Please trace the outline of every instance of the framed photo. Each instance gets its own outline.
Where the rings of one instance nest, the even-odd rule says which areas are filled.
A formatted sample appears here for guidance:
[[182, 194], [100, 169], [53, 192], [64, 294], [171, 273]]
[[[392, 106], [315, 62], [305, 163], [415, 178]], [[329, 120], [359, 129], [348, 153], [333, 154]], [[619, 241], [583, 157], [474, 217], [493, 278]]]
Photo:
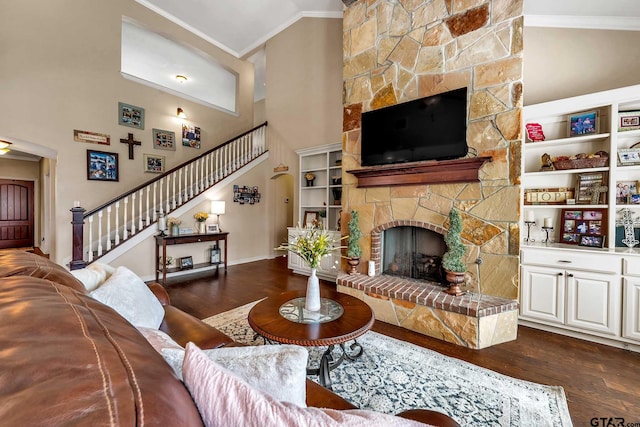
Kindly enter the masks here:
[[118, 122], [120, 125], [132, 127], [140, 129], [144, 129], [144, 120], [145, 112], [144, 108], [138, 107], [120, 102], [118, 104]]
[[616, 202], [619, 204], [625, 204], [629, 203], [630, 195], [637, 195], [637, 181], [617, 181], [616, 186]]
[[110, 135], [94, 132], [78, 130], [74, 129], [74, 141], [78, 142], [91, 143], [105, 145], [110, 145]]
[[210, 263], [213, 264], [217, 264], [221, 263], [221, 253], [220, 248], [216, 245], [211, 248], [210, 253]]
[[304, 218], [303, 227], [311, 226], [312, 225], [316, 222], [318, 221], [319, 215], [319, 211], [305, 211]]
[[606, 235], [607, 213], [607, 209], [586, 209], [582, 210], [570, 209], [562, 209], [561, 216], [560, 242], [566, 244], [596, 247], [603, 247]]
[[640, 111], [624, 111], [618, 113], [618, 131], [627, 131], [640, 129]]
[[190, 269], [193, 268], [193, 263], [192, 256], [185, 256], [187, 257], [183, 257], [179, 258], [179, 266], [180, 270]]
[[640, 204], [640, 194], [632, 194], [629, 196], [629, 200], [628, 203], [631, 204]]
[[116, 182], [119, 181], [119, 174], [118, 153], [113, 153], [91, 150], [87, 150], [87, 180], [112, 181]]
[[593, 204], [606, 203], [606, 197], [607, 193], [605, 185], [606, 183], [606, 173], [598, 172], [593, 173], [588, 173], [578, 174], [578, 189], [576, 197], [576, 202], [579, 204]]
[[220, 224], [207, 224], [206, 227], [206, 232], [207, 234], [218, 233], [220, 232], [219, 225]]
[[175, 138], [175, 133], [171, 131], [157, 129], [153, 129], [153, 147], [156, 149], [171, 150], [176, 151]]
[[620, 164], [624, 166], [640, 164], [640, 148], [631, 148], [627, 149], [618, 149], [618, 156]]
[[604, 247], [605, 236], [594, 236], [582, 235], [579, 244], [580, 246], [584, 246], [602, 248]]
[[182, 142], [183, 146], [185, 146], [199, 149], [200, 147], [201, 132], [199, 127], [191, 126], [193, 125], [183, 124], [182, 127]]
[[157, 173], [163, 173], [165, 170], [165, 156], [157, 156], [148, 154], [144, 154], [143, 158], [144, 172]]
[[568, 123], [569, 127], [569, 133], [568, 131], [570, 137], [593, 134], [596, 134], [598, 131], [597, 111], [590, 111], [571, 115], [570, 114]]

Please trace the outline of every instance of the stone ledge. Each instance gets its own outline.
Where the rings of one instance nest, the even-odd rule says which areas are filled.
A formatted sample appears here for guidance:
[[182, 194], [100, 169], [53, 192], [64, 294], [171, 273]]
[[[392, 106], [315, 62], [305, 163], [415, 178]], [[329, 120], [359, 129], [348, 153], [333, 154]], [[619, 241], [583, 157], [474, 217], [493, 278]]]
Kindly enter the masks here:
[[369, 293], [406, 301], [429, 307], [462, 314], [472, 317], [480, 318], [518, 309], [518, 301], [469, 292], [463, 296], [455, 297], [444, 292], [444, 288], [440, 285], [422, 281], [386, 275], [379, 275], [371, 277], [361, 274], [349, 275], [345, 273], [340, 273], [335, 281], [338, 285], [352, 288]]

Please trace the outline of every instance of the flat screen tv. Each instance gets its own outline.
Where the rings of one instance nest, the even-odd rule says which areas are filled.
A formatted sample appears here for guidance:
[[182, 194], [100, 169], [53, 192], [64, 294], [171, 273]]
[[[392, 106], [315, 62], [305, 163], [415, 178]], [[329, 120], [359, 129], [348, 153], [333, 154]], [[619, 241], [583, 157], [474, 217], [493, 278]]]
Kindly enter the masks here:
[[467, 87], [363, 113], [361, 127], [361, 166], [372, 166], [431, 160], [442, 160], [464, 157], [468, 151], [466, 136], [467, 110]]

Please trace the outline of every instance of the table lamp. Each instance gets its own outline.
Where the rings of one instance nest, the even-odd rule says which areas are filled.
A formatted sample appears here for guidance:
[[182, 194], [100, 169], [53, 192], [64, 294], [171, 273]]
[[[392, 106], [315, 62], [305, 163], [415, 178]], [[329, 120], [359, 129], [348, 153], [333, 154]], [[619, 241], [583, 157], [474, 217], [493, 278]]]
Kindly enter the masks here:
[[225, 201], [220, 201], [212, 200], [211, 202], [211, 206], [210, 213], [213, 215], [217, 215], [217, 222], [219, 230], [220, 231], [222, 231], [220, 225], [220, 218], [219, 220], [220, 215], [224, 215], [225, 213]]

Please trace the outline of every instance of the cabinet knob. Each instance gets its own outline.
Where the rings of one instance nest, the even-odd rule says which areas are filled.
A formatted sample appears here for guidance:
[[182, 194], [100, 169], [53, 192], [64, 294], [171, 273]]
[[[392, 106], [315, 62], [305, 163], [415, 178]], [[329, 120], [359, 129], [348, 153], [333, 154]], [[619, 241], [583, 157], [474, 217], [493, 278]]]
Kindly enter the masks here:
[[558, 260], [559, 263], [570, 263], [573, 261], [567, 260]]
[[560, 272], [556, 274], [559, 276], [563, 276], [563, 274], [564, 273]]
[[570, 273], [569, 272], [568, 277], [574, 277], [574, 275]]

